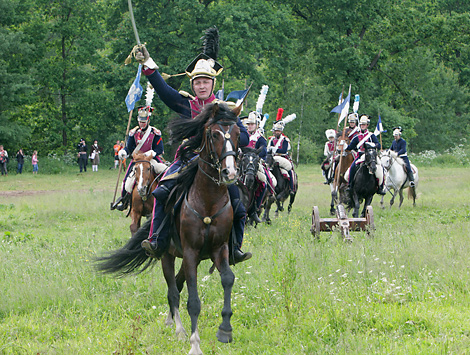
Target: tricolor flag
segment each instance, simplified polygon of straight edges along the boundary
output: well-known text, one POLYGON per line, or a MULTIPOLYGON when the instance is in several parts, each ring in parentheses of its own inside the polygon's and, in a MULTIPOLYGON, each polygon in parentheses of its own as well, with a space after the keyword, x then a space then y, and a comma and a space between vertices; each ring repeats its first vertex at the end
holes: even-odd
POLYGON ((242 101, 248 92, 248 89, 244 90, 233 91, 228 94, 225 101, 231 101, 237 103, 237 105, 242 101))
POLYGON ((127 106, 128 112, 129 112, 134 109, 135 103, 140 99, 142 95, 143 89, 140 83, 141 69, 142 65, 140 63, 138 69, 137 73, 136 78, 133 83, 128 92, 128 94, 125 100, 125 102, 127 106))
POLYGON ((351 84, 350 86, 348 95, 344 101, 330 111, 333 112, 340 113, 340 116, 338 121, 338 125, 340 124, 345 117, 347 117, 349 109, 350 104, 351 90, 351 84))
POLYGON ((376 128, 374 132, 375 137, 376 136, 382 133, 383 132, 387 132, 387 131, 383 129, 383 125, 382 124, 380 114, 379 117, 378 122, 376 128))

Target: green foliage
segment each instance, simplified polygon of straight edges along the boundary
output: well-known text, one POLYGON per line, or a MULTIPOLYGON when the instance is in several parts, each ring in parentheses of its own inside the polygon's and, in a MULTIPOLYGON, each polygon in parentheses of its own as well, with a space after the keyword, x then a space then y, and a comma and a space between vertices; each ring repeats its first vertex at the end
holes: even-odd
MULTIPOLYGON (((201 36, 206 28, 216 24, 220 31, 219 61, 224 65, 224 71, 217 81, 217 90, 224 81, 225 93, 243 88, 253 82, 252 91, 245 106, 246 111, 254 109, 259 90, 264 83, 270 87, 264 111, 274 117, 280 106, 290 113, 296 113, 298 118, 286 128, 289 137, 295 135, 302 125, 302 134, 321 147, 325 129, 336 126, 336 115, 330 114, 342 89, 352 85, 352 94, 361 94, 360 113, 370 114, 373 126, 380 114, 387 133, 382 136, 385 147, 391 142, 390 129, 401 124, 411 152, 431 150, 442 153, 470 133, 469 101, 470 97, 470 49, 469 42, 470 10, 466 2, 445 0, 391 1, 356 0, 352 1, 289 0, 213 1, 179 0, 168 2, 137 0, 133 6, 140 37, 163 72, 170 74, 182 73, 190 61, 201 51, 201 36)), ((116 139, 124 140, 129 117, 124 101, 137 67, 136 62, 124 67, 123 62, 135 44, 127 3, 120 1, 12 1, 0 0, 0 52, 5 53, 0 59, 0 139, 9 151, 21 148, 51 153, 73 152, 79 138, 97 139, 103 147, 111 147, 116 139)), ((163 131, 164 142, 169 142, 169 134, 165 129, 174 114, 156 97, 152 124, 163 131)), ((179 76, 174 87, 191 92, 188 80, 179 76)), ((131 120, 131 127, 135 126, 135 112, 131 120)))

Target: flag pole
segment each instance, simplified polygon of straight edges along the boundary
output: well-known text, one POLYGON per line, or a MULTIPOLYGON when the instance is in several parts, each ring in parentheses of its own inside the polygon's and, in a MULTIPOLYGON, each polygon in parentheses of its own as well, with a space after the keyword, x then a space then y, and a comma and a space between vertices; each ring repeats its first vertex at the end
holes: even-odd
MULTIPOLYGON (((339 174, 336 176, 335 174, 335 178, 333 183, 333 187, 335 191, 336 194, 338 190, 339 178, 339 174)), ((341 141, 344 141, 345 139, 345 135, 347 120, 347 115, 344 120, 343 130, 342 132, 341 141)), ((341 149, 340 156, 338 164, 339 167, 341 165, 344 147, 342 144, 341 149)), ((334 155, 336 152, 336 139, 335 142, 335 146, 334 155)), ((338 129, 339 127, 339 117, 338 119, 338 129)))
MULTIPOLYGON (((117 191, 118 186, 122 169, 122 160, 119 159, 119 171, 117 180, 114 193, 113 200, 111 204, 111 206, 113 206, 115 202, 117 191)), ((129 113, 129 117, 126 131, 125 138, 125 144, 127 144, 127 140, 130 128, 130 125, 133 112, 133 108, 129 113)))
MULTIPOLYGON (((379 136, 381 148, 380 150, 381 152, 383 151, 382 140, 382 133, 380 130, 379 136)), ((378 112, 378 115, 380 119, 380 112, 378 112)))
POLYGON ((301 129, 303 121, 303 115, 304 97, 305 91, 303 90, 302 96, 301 113, 301 120, 299 128, 299 132, 297 148, 297 162, 296 166, 298 166, 299 162, 299 157, 300 143, 301 129))

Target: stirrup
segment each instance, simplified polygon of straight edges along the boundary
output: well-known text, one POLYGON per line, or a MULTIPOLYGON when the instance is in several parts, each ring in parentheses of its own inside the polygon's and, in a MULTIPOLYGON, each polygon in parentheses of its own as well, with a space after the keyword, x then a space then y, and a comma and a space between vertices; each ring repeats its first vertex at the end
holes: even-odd
POLYGON ((410 187, 414 188, 415 186, 416 185, 414 181, 410 181, 409 183, 410 187))
POLYGON ((158 260, 163 256, 164 251, 159 250, 158 246, 159 245, 155 242, 152 243, 149 239, 142 240, 141 247, 146 251, 146 255, 150 257, 154 258, 158 260))

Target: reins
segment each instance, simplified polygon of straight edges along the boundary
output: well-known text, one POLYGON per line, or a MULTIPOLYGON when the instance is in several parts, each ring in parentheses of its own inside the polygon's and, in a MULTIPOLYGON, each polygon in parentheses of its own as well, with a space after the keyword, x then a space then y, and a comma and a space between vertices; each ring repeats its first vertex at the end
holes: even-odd
MULTIPOLYGON (((146 201, 148 196, 150 195, 152 191, 148 187, 152 186, 164 172, 163 172, 159 174, 147 185, 145 186, 148 188, 146 193, 145 196, 141 196, 142 200, 145 201, 146 201)), ((155 172, 152 165, 150 161, 144 160, 137 160, 139 161, 134 161, 134 164, 135 164, 139 163, 146 163, 150 164, 151 167, 154 172, 155 172)), ((134 166, 134 170, 135 169, 135 165, 134 166)))
POLYGON ((206 132, 206 139, 202 147, 197 151, 201 152, 205 147, 208 151, 211 161, 207 161, 199 156, 198 169, 203 172, 205 176, 206 176, 216 184, 219 186, 223 184, 221 175, 222 171, 222 167, 221 162, 229 156, 233 156, 237 158, 235 150, 231 151, 226 151, 226 143, 229 142, 232 147, 236 147, 231 138, 231 133, 235 125, 235 122, 218 122, 217 125, 222 133, 224 137, 222 152, 220 157, 216 154, 210 128, 212 124, 207 127, 206 132), (202 162, 209 166, 218 172, 218 178, 210 175, 205 171, 202 168, 199 162, 202 162), (229 126, 227 131, 221 126, 229 126), (207 140, 209 143, 207 147, 206 144, 207 140))

